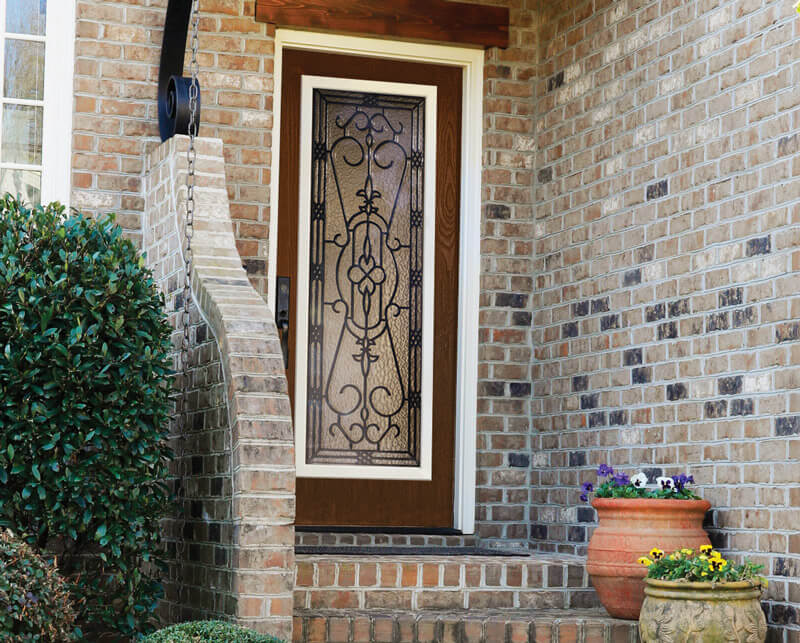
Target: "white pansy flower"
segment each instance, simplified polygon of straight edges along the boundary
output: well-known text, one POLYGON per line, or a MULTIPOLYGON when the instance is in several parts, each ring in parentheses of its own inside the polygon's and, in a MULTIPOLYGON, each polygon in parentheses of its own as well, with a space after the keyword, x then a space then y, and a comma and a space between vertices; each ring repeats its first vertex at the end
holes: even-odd
POLYGON ((631 478, 631 482, 635 488, 644 488, 648 482, 648 478, 646 474, 642 472, 639 472, 631 478))
POLYGON ((660 486, 662 490, 670 490, 674 489, 674 481, 669 477, 662 477, 657 478, 656 483, 660 486))

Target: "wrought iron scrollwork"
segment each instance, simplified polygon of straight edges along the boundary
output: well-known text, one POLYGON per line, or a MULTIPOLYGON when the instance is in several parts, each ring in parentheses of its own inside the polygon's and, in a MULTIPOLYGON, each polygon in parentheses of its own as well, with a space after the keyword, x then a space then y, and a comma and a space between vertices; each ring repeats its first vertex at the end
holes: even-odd
POLYGON ((318 89, 314 91, 309 268, 308 448, 307 462, 368 465, 420 466, 420 400, 421 396, 424 131, 424 98, 318 89))
MULTIPOLYGON (((160 134, 162 141, 166 141, 176 134, 189 134, 191 116, 190 97, 191 78, 183 77, 185 54, 187 38, 193 4, 192 0, 169 0, 167 8, 160 60, 158 92, 158 109, 160 134)), ((200 122, 200 97, 198 92, 193 134, 197 135, 200 122)))

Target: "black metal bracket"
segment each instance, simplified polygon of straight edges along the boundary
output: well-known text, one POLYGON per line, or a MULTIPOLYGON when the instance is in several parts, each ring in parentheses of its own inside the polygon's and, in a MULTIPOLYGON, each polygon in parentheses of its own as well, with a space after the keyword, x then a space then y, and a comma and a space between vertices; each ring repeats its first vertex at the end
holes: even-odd
MULTIPOLYGON (((192 79, 183 77, 186 45, 193 5, 193 0, 169 0, 167 8, 160 60, 158 94, 158 109, 160 134, 162 142, 167 140, 176 134, 189 134, 190 111, 189 95, 192 79)), ((198 84, 198 98, 194 134, 197 135, 200 123, 200 97, 198 84)))

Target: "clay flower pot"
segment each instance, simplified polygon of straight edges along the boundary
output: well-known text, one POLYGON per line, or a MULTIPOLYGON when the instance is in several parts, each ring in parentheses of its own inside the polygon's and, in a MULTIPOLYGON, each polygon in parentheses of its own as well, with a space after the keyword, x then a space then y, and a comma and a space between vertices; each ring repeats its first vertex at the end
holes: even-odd
POLYGON ((590 504, 597 510, 599 522, 591 538, 588 549, 587 569, 599 598, 608 613, 613 617, 632 620, 638 619, 644 596, 644 580, 647 570, 636 560, 656 547, 668 551, 684 548, 696 549, 710 542, 702 526, 705 514, 711 505, 704 500, 652 499, 642 498, 594 498, 590 504))
POLYGON ((690 641, 694 643, 724 643, 731 642, 762 643, 766 640, 767 626, 765 616, 760 606, 761 586, 748 581, 716 583, 654 580, 647 578, 645 590, 646 597, 642 606, 639 624, 640 637, 643 643, 659 643, 665 641, 690 641))

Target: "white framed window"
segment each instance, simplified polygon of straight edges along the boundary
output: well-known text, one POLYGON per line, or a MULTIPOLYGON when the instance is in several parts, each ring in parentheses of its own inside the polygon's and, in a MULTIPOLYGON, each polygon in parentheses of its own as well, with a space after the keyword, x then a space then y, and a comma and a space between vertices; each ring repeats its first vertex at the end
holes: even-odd
POLYGON ((72 124, 75 0, 0 0, 0 27, 2 35, 0 47, 0 192, 18 195, 30 205, 57 200, 68 206, 70 187, 70 159, 72 124))

